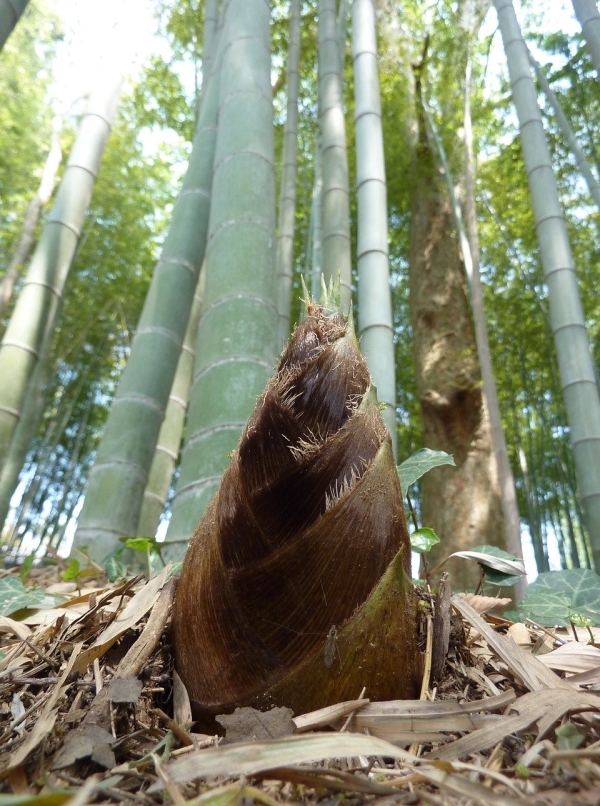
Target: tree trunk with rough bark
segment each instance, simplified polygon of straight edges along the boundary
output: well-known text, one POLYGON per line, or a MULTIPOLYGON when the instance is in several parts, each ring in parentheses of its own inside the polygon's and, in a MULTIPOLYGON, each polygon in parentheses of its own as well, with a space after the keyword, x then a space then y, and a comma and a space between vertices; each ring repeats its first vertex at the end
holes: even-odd
MULTIPOLYGON (((423 114, 419 112, 419 138, 413 161, 409 271, 411 320, 414 343, 413 349, 424 436, 424 446, 453 454, 457 467, 438 467, 422 477, 422 524, 433 529, 442 541, 431 554, 431 562, 436 563, 455 551, 489 543, 507 548, 498 477, 487 410, 485 404, 466 279, 444 177, 428 140, 423 114)), ((478 573, 469 563, 451 560, 452 587, 456 589, 472 587, 477 583, 478 573)))

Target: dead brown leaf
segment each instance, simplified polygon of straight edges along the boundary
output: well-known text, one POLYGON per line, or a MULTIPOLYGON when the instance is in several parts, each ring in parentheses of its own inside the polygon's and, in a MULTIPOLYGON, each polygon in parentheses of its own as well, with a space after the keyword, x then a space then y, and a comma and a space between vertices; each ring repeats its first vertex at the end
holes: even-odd
POLYGON ((274 707, 265 713, 249 707, 236 708, 233 714, 216 716, 216 721, 224 727, 226 731, 225 743, 249 741, 259 741, 287 736, 293 734, 295 726, 292 717, 293 713, 290 708, 274 707))

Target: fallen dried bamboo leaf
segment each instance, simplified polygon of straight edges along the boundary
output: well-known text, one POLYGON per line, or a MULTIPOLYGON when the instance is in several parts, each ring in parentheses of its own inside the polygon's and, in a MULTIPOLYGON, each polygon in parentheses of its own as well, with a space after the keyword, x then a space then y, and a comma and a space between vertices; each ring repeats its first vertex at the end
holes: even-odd
MULTIPOLYGON (((308 735, 297 735, 265 742, 249 742, 216 747, 189 754, 171 763, 166 769, 176 783, 183 783, 203 777, 223 774, 234 775, 250 775, 294 764, 312 762, 331 757, 353 757, 358 755, 373 756, 380 755, 420 763, 418 758, 383 740, 365 735, 346 733, 317 733, 308 735)), ((153 788, 149 791, 157 791, 161 787, 153 788)))
POLYGON ((470 624, 483 636, 490 646, 504 662, 515 676, 531 691, 538 691, 544 688, 574 690, 573 686, 560 678, 548 668, 535 656, 528 653, 520 647, 512 640, 495 632, 491 626, 464 600, 455 595, 451 598, 451 603, 470 624))
MULTIPOLYGON (((309 763, 327 757, 345 757, 383 755, 419 765, 418 772, 423 778, 445 790, 470 798, 478 803, 496 806, 514 806, 523 801, 494 793, 488 788, 470 781, 459 775, 451 765, 425 765, 416 757, 383 740, 368 736, 347 734, 314 734, 310 736, 295 736, 266 743, 246 743, 211 749, 189 754, 171 763, 167 769, 173 780, 180 784, 200 778, 219 774, 240 775, 251 775, 270 771, 271 775, 280 767, 285 767, 293 762, 309 763)), ((150 788, 149 792, 159 791, 164 787, 158 783, 150 788)), ((313 768, 308 768, 305 774, 309 775, 313 768)), ((331 774, 335 776, 337 771, 332 770, 331 774)))
POLYGON ((173 705, 174 719, 180 726, 192 723, 192 716, 190 700, 187 691, 176 670, 173 670, 173 705))
MULTIPOLYGON (((121 679, 134 678, 141 670, 156 647, 168 619, 171 610, 176 580, 169 580, 153 598, 157 601, 141 634, 119 664, 109 688, 102 688, 88 708, 84 721, 68 735, 63 746, 54 757, 53 769, 59 769, 69 765, 77 758, 87 757, 97 744, 109 744, 110 712, 111 689, 121 679)), ((168 571, 168 565, 161 575, 143 588, 139 593, 145 591, 151 583, 164 577, 168 571)), ((151 596, 147 596, 146 601, 153 601, 151 596)))
POLYGON ((511 598, 500 598, 484 596, 477 594, 465 592, 459 592, 456 595, 463 599, 472 606, 474 610, 480 614, 482 614, 493 608, 504 607, 511 603, 511 598))
POLYGON ((74 671, 82 672, 97 658, 101 657, 125 632, 136 624, 154 605, 162 588, 166 583, 171 567, 169 563, 161 573, 147 583, 129 602, 124 609, 87 650, 81 654, 76 663, 74 671))
POLYGON ((591 694, 576 691, 562 692, 558 699, 555 691, 549 688, 538 691, 528 693, 514 702, 509 709, 518 711, 518 715, 505 717, 500 723, 481 728, 442 747, 427 753, 423 758, 443 760, 453 760, 488 749, 504 739, 507 735, 527 729, 535 723, 539 723, 538 738, 566 712, 572 709, 600 709, 600 699, 591 694))
POLYGON ((294 718, 293 721, 296 729, 296 733, 301 733, 334 724, 338 720, 346 717, 353 712, 368 705, 371 701, 368 699, 347 701, 323 708, 294 718))
POLYGON ((596 694, 576 690, 570 693, 566 693, 560 697, 558 702, 555 701, 555 705, 553 709, 548 709, 547 713, 541 717, 538 723, 538 732, 537 736, 538 740, 544 737, 547 732, 569 711, 593 711, 600 712, 600 697, 596 694))
MULTIPOLYGON (((447 741, 448 737, 443 732, 463 732, 479 729, 489 724, 494 724, 505 717, 493 714, 481 714, 476 712, 502 709, 515 700, 516 696, 513 691, 508 691, 500 695, 469 703, 460 703, 453 701, 436 702, 422 701, 395 701, 370 704, 354 717, 349 726, 350 730, 359 733, 368 730, 370 734, 389 741, 407 743, 427 741, 447 741)), ((340 720, 331 724, 336 727, 340 725, 340 720)))
POLYGON ((537 656, 541 662, 552 669, 574 673, 582 673, 600 667, 600 648, 587 644, 573 642, 569 642, 547 653, 537 656))
POLYGON ((520 622, 516 622, 508 628, 507 634, 520 646, 530 647, 532 642, 532 636, 530 631, 524 623, 520 622))
POLYGON ((74 668, 83 644, 83 642, 76 644, 58 682, 50 695, 32 729, 24 741, 11 756, 6 767, 0 774, 0 778, 16 767, 22 764, 47 734, 51 732, 55 722, 57 714, 56 704, 63 693, 65 685, 74 668))
POLYGON ((260 777, 275 779, 303 785, 316 789, 325 788, 340 792, 361 792, 373 794, 387 795, 396 794, 396 790, 390 786, 373 781, 367 778, 357 776, 349 772, 331 768, 310 766, 310 767, 291 766, 274 769, 260 777))
POLYGON ((21 622, 17 621, 5 616, 0 616, 0 632, 11 633, 15 635, 22 640, 31 637, 32 633, 28 626, 25 625, 21 622))
MULTIPOLYGON (((176 587, 176 579, 171 579, 163 586, 150 614, 149 618, 141 634, 118 665, 115 676, 122 677, 137 676, 141 671, 157 645, 161 635, 167 623, 171 613, 176 587)), ((163 573, 168 572, 166 567, 163 573)))

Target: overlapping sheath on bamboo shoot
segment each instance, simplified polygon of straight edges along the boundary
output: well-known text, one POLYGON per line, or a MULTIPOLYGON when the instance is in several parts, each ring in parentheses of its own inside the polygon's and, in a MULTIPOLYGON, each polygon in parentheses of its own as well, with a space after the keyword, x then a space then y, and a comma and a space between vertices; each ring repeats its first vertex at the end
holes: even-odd
POLYGON ((340 314, 327 314, 320 305, 310 305, 308 318, 299 326, 248 423, 221 484, 193 538, 183 566, 174 613, 176 667, 197 706, 216 711, 236 705, 289 705, 296 713, 357 696, 364 684, 372 700, 415 696, 417 669, 413 591, 408 579, 410 547, 398 477, 394 465, 389 434, 381 417, 366 364, 359 354, 352 329, 340 314), (337 638, 332 663, 332 634, 337 638))

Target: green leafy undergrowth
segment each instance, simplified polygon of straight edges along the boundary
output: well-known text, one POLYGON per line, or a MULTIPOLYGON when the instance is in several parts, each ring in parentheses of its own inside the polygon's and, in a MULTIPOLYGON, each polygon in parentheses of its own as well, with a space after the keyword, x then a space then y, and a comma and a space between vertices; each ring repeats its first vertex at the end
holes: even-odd
POLYGON ((543 626, 559 626, 566 627, 573 624, 577 626, 600 625, 600 576, 589 569, 571 569, 573 570, 551 571, 542 573, 529 585, 526 596, 520 606, 521 611, 529 618, 543 626))
POLYGON ((455 466, 454 458, 449 454, 443 451, 435 451, 427 448, 423 448, 412 455, 397 467, 403 492, 406 493, 408 487, 430 470, 441 465, 450 465, 455 466))
POLYGON ((449 557, 459 557, 477 562, 485 576, 486 582, 495 586, 512 586, 518 583, 520 579, 525 573, 523 560, 493 545, 487 545, 475 546, 469 550, 455 552, 449 557))
POLYGON ((62 597, 47 594, 43 589, 35 588, 26 588, 18 577, 8 576, 0 580, 0 616, 9 616, 21 610, 52 608, 63 601, 62 597))

